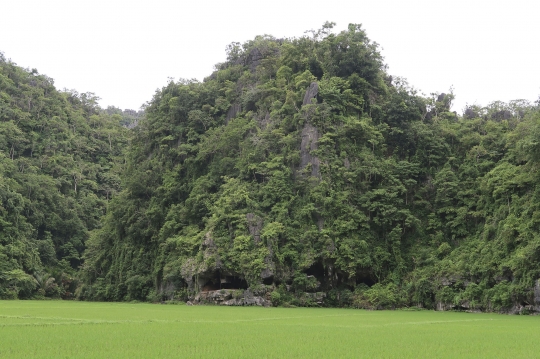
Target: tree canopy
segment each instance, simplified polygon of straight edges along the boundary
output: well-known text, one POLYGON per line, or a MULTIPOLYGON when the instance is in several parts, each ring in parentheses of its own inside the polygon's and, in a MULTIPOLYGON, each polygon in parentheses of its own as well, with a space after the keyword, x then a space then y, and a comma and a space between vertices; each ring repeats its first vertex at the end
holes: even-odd
POLYGON ((124 165, 123 149, 128 142, 128 131, 120 125, 122 116, 105 114, 97 105, 98 98, 92 93, 80 94, 74 91, 57 91, 51 78, 40 74, 35 70, 23 69, 1 55, 0 60, 0 298, 28 297, 35 294, 68 297, 72 297, 77 284, 76 273, 81 263, 89 233, 101 226, 101 217, 105 214, 108 200, 120 189, 120 174, 124 165))

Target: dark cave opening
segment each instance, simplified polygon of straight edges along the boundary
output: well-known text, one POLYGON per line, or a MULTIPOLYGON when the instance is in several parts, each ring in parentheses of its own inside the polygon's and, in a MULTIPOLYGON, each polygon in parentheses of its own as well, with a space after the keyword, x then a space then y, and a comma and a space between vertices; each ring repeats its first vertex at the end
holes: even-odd
POLYGON ((374 280, 369 276, 357 276, 356 279, 356 285, 364 284, 368 286, 369 287, 374 286, 372 285, 376 284, 376 281, 374 280))
POLYGON ((219 284, 212 281, 208 281, 202 286, 201 290, 202 292, 218 290, 220 289, 219 284))
POLYGON ((324 266, 319 262, 315 262, 305 271, 306 275, 311 276, 313 276, 322 282, 325 276, 326 271, 325 270, 324 266))
POLYGON ((201 289, 202 292, 209 291, 213 291, 223 289, 244 289, 244 290, 248 288, 248 284, 246 280, 238 276, 230 275, 225 275, 216 270, 211 277, 207 277, 207 279, 201 289))
POLYGON ((246 280, 242 278, 235 276, 221 276, 219 279, 220 288, 217 289, 241 289, 245 290, 248 289, 248 284, 246 280))

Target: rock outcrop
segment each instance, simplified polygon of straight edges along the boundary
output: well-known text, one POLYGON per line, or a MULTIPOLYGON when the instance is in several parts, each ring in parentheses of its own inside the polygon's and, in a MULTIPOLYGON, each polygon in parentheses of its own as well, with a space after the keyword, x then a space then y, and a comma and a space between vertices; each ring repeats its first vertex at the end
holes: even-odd
POLYGON ((507 120, 512 118, 512 114, 510 111, 506 110, 502 110, 496 112, 491 115, 491 119, 498 121, 507 120))
POLYGON ((246 216, 249 234, 253 237, 255 244, 258 244, 260 241, 260 232, 262 228, 263 224, 263 219, 258 216, 252 213, 247 213, 246 216))
POLYGON ((260 62, 263 58, 263 54, 261 52, 258 48, 254 48, 250 53, 247 58, 247 64, 249 67, 251 72, 255 72, 256 69, 260 62))
POLYGON ((303 105, 311 104, 311 99, 316 98, 316 97, 318 94, 318 85, 316 82, 312 82, 307 90, 303 100, 303 105))
POLYGON ((464 116, 464 117, 468 119, 472 119, 477 118, 480 116, 479 113, 473 108, 469 107, 465 109, 464 116))
MULTIPOLYGON (((320 176, 320 159, 311 153, 317 149, 317 142, 319 138, 319 133, 317 128, 310 122, 310 112, 308 109, 304 114, 306 120, 301 133, 300 164, 300 169, 301 171, 311 164, 311 176, 319 178, 320 176)), ((311 104, 313 99, 318 95, 318 83, 312 82, 306 92, 303 102, 303 106, 311 104)))
POLYGON ((195 296, 192 302, 194 304, 209 304, 231 306, 264 306, 266 307, 271 305, 271 301, 266 296, 256 295, 251 290, 223 289, 219 290, 201 292, 195 296))
POLYGON ((234 103, 236 104, 232 104, 227 113, 226 120, 226 124, 228 124, 230 120, 236 117, 239 112, 240 114, 241 110, 241 106, 242 105, 234 103))

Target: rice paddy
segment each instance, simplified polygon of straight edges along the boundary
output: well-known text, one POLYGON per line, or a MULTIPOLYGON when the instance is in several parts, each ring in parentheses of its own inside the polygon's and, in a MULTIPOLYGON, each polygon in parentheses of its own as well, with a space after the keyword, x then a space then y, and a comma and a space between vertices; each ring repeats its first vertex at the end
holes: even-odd
POLYGON ((123 303, 99 303, 60 301, 0 301, 0 358, 263 358, 532 358, 540 356, 540 317, 424 311, 371 311, 344 309, 233 307, 141 304, 123 303))

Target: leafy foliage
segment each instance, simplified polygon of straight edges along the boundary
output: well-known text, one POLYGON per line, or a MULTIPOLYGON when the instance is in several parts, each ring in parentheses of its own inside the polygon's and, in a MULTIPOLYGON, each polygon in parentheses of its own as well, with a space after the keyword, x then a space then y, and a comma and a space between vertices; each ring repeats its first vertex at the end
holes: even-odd
POLYGON ((122 148, 127 142, 128 131, 120 126, 121 118, 115 114, 111 116, 101 111, 96 103, 97 99, 92 93, 79 94, 73 91, 61 92, 56 90, 51 79, 32 70, 23 69, 1 56, 0 61, 0 298, 29 297, 35 295, 61 296, 68 297, 74 292, 73 276, 79 266, 89 232, 100 227, 100 218, 104 215, 108 200, 120 190, 120 173, 122 169, 122 148))

